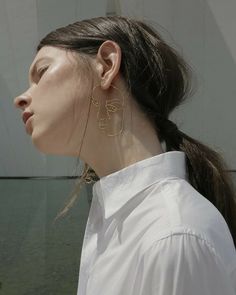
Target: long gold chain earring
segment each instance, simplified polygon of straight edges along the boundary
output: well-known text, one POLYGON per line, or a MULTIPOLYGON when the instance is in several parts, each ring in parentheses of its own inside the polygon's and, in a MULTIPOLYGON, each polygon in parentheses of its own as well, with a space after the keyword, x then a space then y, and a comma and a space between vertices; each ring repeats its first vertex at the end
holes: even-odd
MULTIPOLYGON (((121 122, 121 127, 118 133, 114 134, 110 134, 106 133, 108 137, 109 136, 116 136, 122 133, 124 125, 124 96, 122 92, 115 86, 111 85, 111 87, 112 87, 120 92, 123 99, 121 100, 116 98, 108 99, 105 101, 105 105, 107 116, 110 120, 110 116, 109 112, 114 113, 118 111, 122 111, 121 122)), ((104 133, 104 126, 103 121, 107 119, 103 119, 99 118, 99 114, 100 106, 99 101, 95 99, 94 98, 93 94, 95 89, 101 85, 98 85, 93 88, 91 98, 93 105, 99 108, 97 114, 98 126, 104 133)))

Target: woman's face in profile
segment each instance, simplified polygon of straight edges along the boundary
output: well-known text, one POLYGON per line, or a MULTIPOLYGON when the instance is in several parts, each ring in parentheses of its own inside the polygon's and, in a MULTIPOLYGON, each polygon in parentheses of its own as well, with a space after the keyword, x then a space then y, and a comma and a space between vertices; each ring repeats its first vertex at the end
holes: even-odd
POLYGON ((89 109, 89 95, 91 92, 91 81, 89 81, 89 76, 84 65, 78 61, 78 54, 76 59, 75 55, 63 49, 49 46, 46 46, 40 49, 30 67, 29 74, 29 82, 30 86, 27 91, 15 98, 14 102, 16 107, 20 108, 22 111, 28 111, 34 113, 27 125, 27 133, 31 135, 32 141, 37 148, 41 151, 48 154, 57 154, 70 155, 79 150, 89 109))

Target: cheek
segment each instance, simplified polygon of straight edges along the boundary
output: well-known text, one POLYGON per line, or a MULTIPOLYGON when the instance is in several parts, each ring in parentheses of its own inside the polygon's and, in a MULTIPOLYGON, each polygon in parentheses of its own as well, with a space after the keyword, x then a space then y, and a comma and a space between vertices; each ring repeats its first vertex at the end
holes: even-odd
POLYGON ((89 90, 88 83, 72 79, 65 78, 63 79, 53 80, 40 84, 40 93, 37 93, 37 99, 35 99, 35 120, 34 125, 35 137, 47 136, 47 140, 53 141, 57 142, 65 138, 74 131, 79 136, 85 125, 89 109, 89 90))
POLYGON ((69 111, 74 103, 76 92, 76 87, 75 80, 70 77, 69 73, 65 72, 61 73, 61 71, 55 71, 53 74, 51 73, 41 80, 35 92, 33 103, 33 109, 35 109, 35 113, 39 116, 43 116, 46 121, 69 111))

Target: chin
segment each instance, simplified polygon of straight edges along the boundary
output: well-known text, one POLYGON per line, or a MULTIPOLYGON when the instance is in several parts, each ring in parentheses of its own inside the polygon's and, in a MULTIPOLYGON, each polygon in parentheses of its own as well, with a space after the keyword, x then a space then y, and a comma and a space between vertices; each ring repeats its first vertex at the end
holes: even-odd
POLYGON ((42 153, 47 154, 56 154, 55 151, 55 150, 51 144, 50 145, 51 140, 47 139, 45 139, 47 138, 35 130, 31 135, 31 139, 33 144, 36 148, 38 150, 42 153))
POLYGON ((37 150, 46 155, 60 155, 65 156, 66 154, 65 150, 61 148, 60 150, 59 145, 56 145, 54 140, 53 145, 52 143, 51 145, 49 140, 42 140, 42 138, 34 137, 32 135, 32 142, 34 146, 35 146, 37 150))
POLYGON ((61 134, 53 132, 49 132, 49 129, 41 128, 35 128, 32 133, 31 135, 31 139, 32 143, 36 148, 38 150, 43 154, 52 155, 71 156, 71 152, 69 147, 68 142, 64 142, 61 134))

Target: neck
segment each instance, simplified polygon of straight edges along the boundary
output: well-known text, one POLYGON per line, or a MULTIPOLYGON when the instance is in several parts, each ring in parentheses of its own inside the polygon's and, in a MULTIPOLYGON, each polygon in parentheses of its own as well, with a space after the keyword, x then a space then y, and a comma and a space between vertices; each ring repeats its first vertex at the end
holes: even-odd
MULTIPOLYGON (((123 133, 115 137, 109 137, 105 134, 100 136, 100 139, 95 140, 91 145, 84 144, 88 147, 86 151, 87 157, 86 155, 87 160, 85 160, 100 178, 110 174, 137 162, 164 152, 159 140, 156 132, 152 125, 145 115, 136 108, 132 109, 132 120, 126 121, 125 127, 123 133)), ((130 110, 127 110, 125 115, 130 114, 130 110)))

